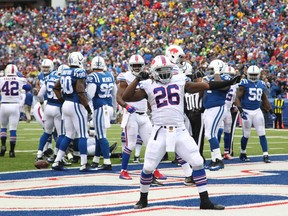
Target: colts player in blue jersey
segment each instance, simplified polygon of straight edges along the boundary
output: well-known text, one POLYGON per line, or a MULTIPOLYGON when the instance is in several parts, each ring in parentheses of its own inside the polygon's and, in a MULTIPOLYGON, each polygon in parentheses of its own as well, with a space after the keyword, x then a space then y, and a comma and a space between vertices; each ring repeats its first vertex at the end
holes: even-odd
POLYGON ((93 119, 94 126, 95 130, 95 136, 96 142, 95 155, 93 159, 92 167, 104 170, 112 170, 112 167, 110 157, 109 144, 106 133, 108 127, 110 129, 110 120, 112 119, 116 105, 116 86, 112 72, 106 72, 107 68, 104 60, 101 56, 97 56, 92 59, 91 63, 91 67, 92 71, 87 78, 87 88, 88 98, 92 100, 94 110, 93 119), (104 161, 103 165, 98 167, 101 153, 103 155, 104 161))
POLYGON ((83 55, 79 52, 72 52, 68 57, 68 64, 70 68, 63 70, 59 81, 57 81, 54 87, 54 91, 56 95, 60 102, 64 102, 62 106, 62 118, 64 122, 64 125, 66 132, 65 136, 61 142, 55 161, 52 165, 52 169, 57 170, 63 170, 64 168, 63 164, 61 161, 70 143, 74 138, 78 138, 78 145, 80 153, 81 162, 80 171, 89 171, 90 169, 89 165, 87 162, 87 139, 88 135, 87 126, 88 125, 87 120, 91 117, 92 113, 91 109, 88 104, 88 99, 86 93, 86 79, 87 75, 86 71, 83 67, 84 61, 83 55))
MULTIPOLYGON (((229 89, 229 88, 218 90, 208 90, 204 92, 203 101, 203 106, 205 109, 203 116, 205 131, 205 138, 210 142, 211 158, 212 158, 211 162, 208 166, 209 170, 214 171, 224 168, 224 164, 222 158, 219 141, 217 138, 217 134, 220 123, 222 122, 226 114, 226 107, 225 105, 226 95, 229 89)), ((214 76, 207 77, 211 80, 219 81, 224 80, 229 80, 232 78, 226 74, 221 74, 223 69, 225 65, 223 61, 216 59, 211 62, 208 66, 207 74, 209 73, 214 76)))
POLYGON ((252 125, 254 126, 259 137, 263 153, 263 160, 266 164, 271 162, 268 155, 268 146, 266 137, 265 132, 265 124, 263 114, 260 108, 261 102, 262 102, 266 110, 269 111, 271 119, 276 119, 275 114, 273 114, 272 108, 270 103, 265 93, 266 86, 263 81, 259 80, 260 76, 260 69, 256 66, 250 66, 247 70, 247 79, 242 79, 239 85, 239 88, 235 102, 235 104, 238 108, 241 117, 243 121, 242 124, 243 135, 241 139, 241 150, 240 159, 245 162, 249 161, 251 160, 247 157, 246 150, 248 139, 250 136, 252 125))
POLYGON ((39 101, 43 103, 44 102, 44 98, 47 98, 47 105, 45 106, 43 118, 44 124, 44 132, 41 137, 39 143, 37 155, 36 160, 42 160, 43 158, 43 150, 46 143, 48 139, 52 134, 55 126, 58 135, 62 134, 61 133, 61 127, 62 123, 61 116, 61 110, 62 104, 58 99, 54 93, 53 88, 56 82, 59 80, 61 72, 63 68, 70 68, 66 65, 61 65, 58 69, 57 71, 54 71, 49 74, 43 84, 37 96, 39 101))

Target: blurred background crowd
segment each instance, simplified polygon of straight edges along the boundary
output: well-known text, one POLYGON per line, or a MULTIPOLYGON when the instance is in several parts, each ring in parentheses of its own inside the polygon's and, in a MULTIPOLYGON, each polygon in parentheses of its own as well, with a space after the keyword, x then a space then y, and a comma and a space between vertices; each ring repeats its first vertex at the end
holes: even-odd
POLYGON ((108 69, 116 75, 128 68, 127 61, 131 55, 138 53, 142 55, 148 65, 154 55, 163 54, 168 45, 175 44, 181 46, 186 54, 186 60, 191 62, 193 68, 206 67, 211 60, 219 58, 232 66, 241 73, 249 66, 255 64, 262 68, 262 77, 268 88, 270 97, 275 97, 279 94, 286 98, 288 79, 288 0, 214 0, 181 0, 162 1, 140 0, 80 0, 64 8, 57 8, 47 7, 39 9, 18 8, 0 9, 0 65, 4 66, 8 63, 14 63, 28 80, 33 84, 40 69, 41 60, 47 57, 54 61, 56 67, 62 63, 66 63, 68 53, 80 50, 85 57, 88 67, 92 58, 97 55, 104 56, 108 69))

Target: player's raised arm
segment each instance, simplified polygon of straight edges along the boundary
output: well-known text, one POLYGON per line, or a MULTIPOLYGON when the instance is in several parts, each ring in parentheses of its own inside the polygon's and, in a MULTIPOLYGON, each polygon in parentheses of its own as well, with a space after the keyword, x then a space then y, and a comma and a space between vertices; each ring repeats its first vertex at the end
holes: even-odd
POLYGON ((131 84, 127 86, 127 87, 123 93, 122 98, 124 101, 131 102, 139 101, 145 98, 147 98, 147 96, 146 92, 142 89, 136 89, 136 88, 139 83, 139 79, 137 77, 131 84))

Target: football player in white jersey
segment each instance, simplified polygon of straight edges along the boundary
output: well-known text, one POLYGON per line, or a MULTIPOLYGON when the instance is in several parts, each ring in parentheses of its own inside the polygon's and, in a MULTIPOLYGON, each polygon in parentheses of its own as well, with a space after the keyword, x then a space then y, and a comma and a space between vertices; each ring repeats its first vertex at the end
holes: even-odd
POLYGON ((248 139, 250 136, 252 125, 254 126, 259 137, 260 143, 263 153, 263 161, 266 163, 270 163, 268 152, 268 145, 266 137, 264 118, 263 114, 260 108, 261 102, 262 102, 266 110, 269 111, 271 120, 275 120, 276 116, 273 112, 271 105, 265 93, 266 87, 265 83, 260 79, 260 71, 259 67, 255 66, 250 66, 247 70, 247 79, 242 79, 239 85, 239 88, 235 102, 235 104, 238 108, 240 115, 242 119, 242 127, 243 135, 241 139, 241 149, 240 160, 246 162, 251 160, 247 157, 246 150, 248 139))
POLYGON ((0 156, 4 156, 6 151, 7 129, 9 125, 10 133, 10 146, 9 157, 15 157, 15 151, 14 151, 16 143, 16 138, 17 136, 16 131, 18 126, 20 114, 20 106, 19 104, 21 99, 20 94, 22 89, 26 90, 30 90, 31 86, 28 84, 26 79, 22 77, 18 77, 17 74, 18 70, 17 66, 13 64, 6 65, 4 72, 5 76, 0 78, 1 102, 0 118, 1 120, 1 145, 2 143, 1 149, 0 156))
POLYGON ((185 92, 194 93, 203 90, 221 88, 233 84, 239 77, 232 81, 203 83, 197 83, 187 82, 187 77, 183 74, 173 75, 173 65, 166 56, 161 55, 156 57, 152 60, 151 69, 153 79, 148 79, 147 73, 143 72, 139 74, 135 80, 127 87, 123 94, 123 100, 130 102, 140 101, 146 98, 151 106, 153 126, 152 133, 146 148, 143 168, 140 180, 140 199, 133 208, 138 209, 147 207, 148 203, 148 191, 153 178, 152 174, 153 170, 157 167, 166 152, 175 152, 193 167, 193 177, 201 199, 200 206, 201 209, 224 209, 224 206, 215 204, 210 201, 207 190, 207 181, 202 158, 199 152, 198 146, 188 132, 184 124, 184 96, 185 92), (146 80, 139 83, 142 78, 146 80))
MULTIPOLYGON (((127 103, 122 99, 122 95, 128 85, 135 79, 138 74, 144 70, 145 64, 144 60, 141 55, 136 54, 131 56, 129 60, 129 69, 126 73, 122 73, 117 77, 119 84, 117 94, 117 101, 119 105, 126 109, 123 114, 121 126, 123 128, 125 128, 126 140, 125 147, 122 153, 122 168, 119 177, 121 179, 130 180, 132 179, 127 170, 128 164, 130 157, 131 152, 132 152, 136 145, 137 139, 137 135, 140 135, 145 145, 147 145, 149 139, 151 134, 152 125, 150 120, 147 114, 147 101, 144 97, 141 101, 127 103)), ((154 174, 156 178, 163 179, 167 178, 157 170, 155 170, 154 174)))
POLYGON ((91 109, 88 104, 88 99, 86 95, 86 81, 87 73, 84 67, 84 59, 83 55, 79 52, 71 52, 68 57, 68 62, 69 68, 63 70, 60 76, 60 80, 55 83, 53 90, 60 102, 64 102, 62 106, 62 116, 66 133, 65 136, 61 142, 55 161, 52 165, 52 169, 57 170, 63 170, 65 166, 61 162, 66 151, 70 143, 74 138, 78 138, 78 145, 80 153, 81 162, 80 167, 80 172, 90 171, 89 163, 88 165, 87 160, 87 141, 88 133, 87 124, 88 126, 87 120, 91 118, 92 114, 91 109))

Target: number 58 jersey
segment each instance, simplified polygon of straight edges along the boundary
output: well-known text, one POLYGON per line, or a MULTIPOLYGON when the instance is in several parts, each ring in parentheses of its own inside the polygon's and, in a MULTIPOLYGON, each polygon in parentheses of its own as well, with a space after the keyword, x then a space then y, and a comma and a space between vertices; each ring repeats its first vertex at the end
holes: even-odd
POLYGON ((1 102, 4 103, 19 103, 21 99, 20 98, 20 91, 27 82, 25 78, 22 78, 14 76, 12 77, 2 77, 0 78, 0 82, 1 98, 2 96, 1 102))
POLYGON ((241 101, 241 105, 243 109, 254 110, 259 109, 262 101, 262 95, 265 91, 266 87, 265 83, 261 80, 259 80, 255 83, 247 79, 242 79, 239 85, 240 88, 241 86, 245 88, 245 92, 243 96, 241 101))
POLYGON ((167 84, 163 84, 154 80, 149 79, 144 81, 140 82, 140 88, 144 90, 148 96, 148 101, 151 107, 152 111, 152 121, 154 125, 161 126, 184 126, 184 89, 186 81, 186 77, 182 73, 177 75, 173 75, 169 83, 167 84))

